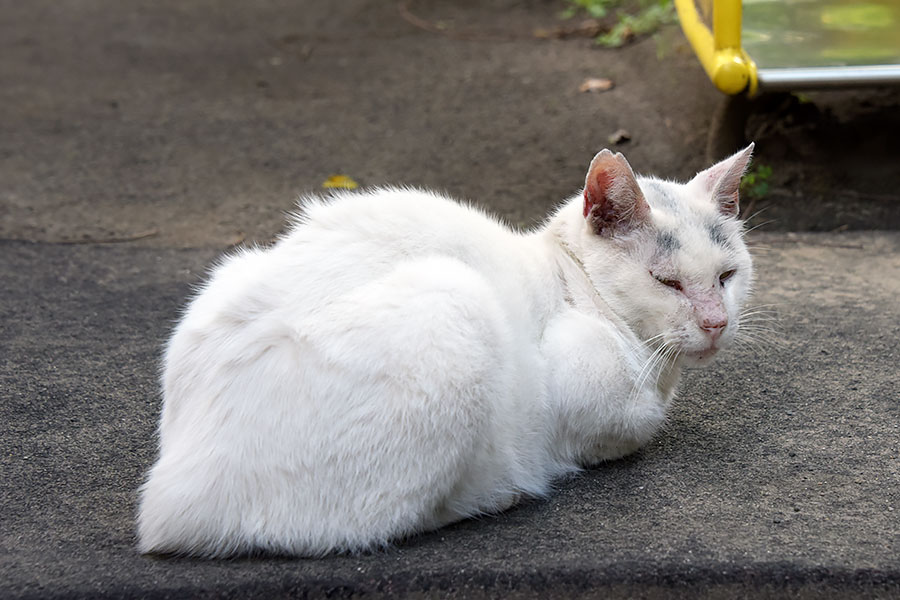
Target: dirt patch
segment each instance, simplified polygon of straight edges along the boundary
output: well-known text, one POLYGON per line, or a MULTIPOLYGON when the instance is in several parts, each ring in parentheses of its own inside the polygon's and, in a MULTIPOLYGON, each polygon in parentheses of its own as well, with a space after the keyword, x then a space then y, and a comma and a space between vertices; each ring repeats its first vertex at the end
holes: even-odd
MULTIPOLYGON (((639 172, 684 179, 705 166, 704 149, 710 119, 721 97, 707 79, 677 25, 618 50, 601 49, 584 37, 553 38, 534 34, 560 26, 561 0, 445 1, 306 3, 272 0, 250 3, 110 3, 94 0, 68 5, 38 0, 9 6, 0 25, 0 79, 17 83, 0 88, 0 212, 0 238, 42 241, 104 242, 187 247, 272 239, 299 195, 319 192, 330 175, 344 174, 365 185, 402 184, 434 188, 488 207, 517 226, 529 227, 581 186, 587 164, 615 132, 625 129, 631 138, 616 146, 639 172), (599 94, 578 91, 589 78, 611 79, 615 86, 599 94)), ((754 204, 780 230, 898 227, 900 111, 896 92, 870 91, 810 96, 813 103, 758 115, 748 130, 758 142, 758 161, 772 166, 772 190, 754 204)))
POLYGON ((770 230, 821 231, 900 228, 900 90, 885 88, 832 92, 820 92, 779 98, 765 110, 755 113, 748 124, 747 135, 757 142, 756 163, 772 166, 771 191, 757 202, 755 209, 765 209, 753 223, 769 222, 765 227, 770 230))

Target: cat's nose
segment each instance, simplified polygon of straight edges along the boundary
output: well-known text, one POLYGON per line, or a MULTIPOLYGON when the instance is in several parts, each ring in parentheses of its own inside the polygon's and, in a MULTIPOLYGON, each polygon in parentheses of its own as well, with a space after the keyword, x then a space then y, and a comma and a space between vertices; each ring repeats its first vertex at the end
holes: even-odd
POLYGON ((701 323, 701 327, 713 340, 717 340, 721 335, 728 322, 727 317, 722 316, 718 317, 705 318, 701 323))

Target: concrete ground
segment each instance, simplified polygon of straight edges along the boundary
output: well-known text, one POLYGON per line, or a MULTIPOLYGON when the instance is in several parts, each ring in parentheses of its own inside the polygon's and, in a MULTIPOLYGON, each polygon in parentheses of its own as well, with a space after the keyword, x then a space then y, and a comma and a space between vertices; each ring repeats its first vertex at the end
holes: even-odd
POLYGON ((709 118, 720 100, 675 27, 616 51, 595 49, 586 38, 542 39, 533 30, 560 27, 561 1, 532 0, 376 2, 101 1, 0 0, 0 510, 0 597, 373 597, 796 598, 900 597, 900 414, 897 340, 900 336, 900 97, 894 89, 815 94, 754 116, 747 131, 758 143, 757 163, 773 167, 769 193, 744 202, 763 226, 752 233, 760 278, 755 301, 778 317, 761 340, 738 347, 708 369, 689 372, 667 430, 642 452, 562 482, 552 499, 530 502, 496 517, 467 521, 373 554, 317 560, 255 559, 208 561, 140 556, 134 549, 135 489, 154 458, 159 350, 185 300, 211 260, 235 244, 272 239, 298 194, 316 192, 327 177, 343 173, 366 185, 402 183, 434 187, 484 205, 517 226, 532 226, 555 203, 579 187, 588 161, 614 131, 625 127, 633 139, 620 147, 637 170, 681 179, 701 168, 709 118), (577 91, 587 77, 610 77, 616 87, 600 94, 577 91))

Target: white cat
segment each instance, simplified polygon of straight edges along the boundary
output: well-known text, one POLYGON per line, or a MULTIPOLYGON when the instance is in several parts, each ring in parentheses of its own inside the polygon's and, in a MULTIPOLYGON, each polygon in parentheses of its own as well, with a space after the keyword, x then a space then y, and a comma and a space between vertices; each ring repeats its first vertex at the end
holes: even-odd
POLYGON ((430 193, 401 189, 339 194, 328 200, 305 200, 293 229, 270 249, 246 249, 222 262, 189 307, 166 348, 159 457, 140 493, 139 534, 141 552, 223 556, 264 551, 301 556, 368 549, 477 514, 504 510, 523 496, 546 495, 554 478, 583 466, 624 456, 648 442, 663 424, 682 366, 705 363, 734 338, 753 274, 738 215, 738 189, 752 146, 680 184, 634 175, 624 156, 603 150, 591 162, 583 194, 569 200, 537 231, 517 234, 478 210, 430 193))

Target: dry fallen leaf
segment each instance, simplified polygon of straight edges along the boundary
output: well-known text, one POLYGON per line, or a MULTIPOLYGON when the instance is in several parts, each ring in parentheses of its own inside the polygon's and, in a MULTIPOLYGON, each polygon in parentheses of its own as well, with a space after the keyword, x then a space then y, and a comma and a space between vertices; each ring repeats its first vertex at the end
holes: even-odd
POLYGON ((616 145, 629 141, 631 138, 631 134, 627 130, 623 129, 619 129, 612 134, 608 137, 608 143, 616 145))
POLYGON ((614 83, 612 80, 605 78, 588 78, 583 82, 579 88, 579 92, 601 92, 610 90, 614 87, 614 83))
POLYGON ((354 189, 355 189, 359 186, 353 179, 345 175, 331 175, 326 181, 322 183, 322 188, 354 189))
POLYGON ((244 242, 246 238, 246 234, 242 231, 234 231, 227 237, 227 244, 229 247, 238 245, 244 242))
POLYGON ((564 39, 572 37, 587 37, 594 38, 609 29, 596 19, 588 19, 574 26, 559 26, 547 29, 545 28, 538 28, 533 31, 534 36, 541 39, 564 39))

